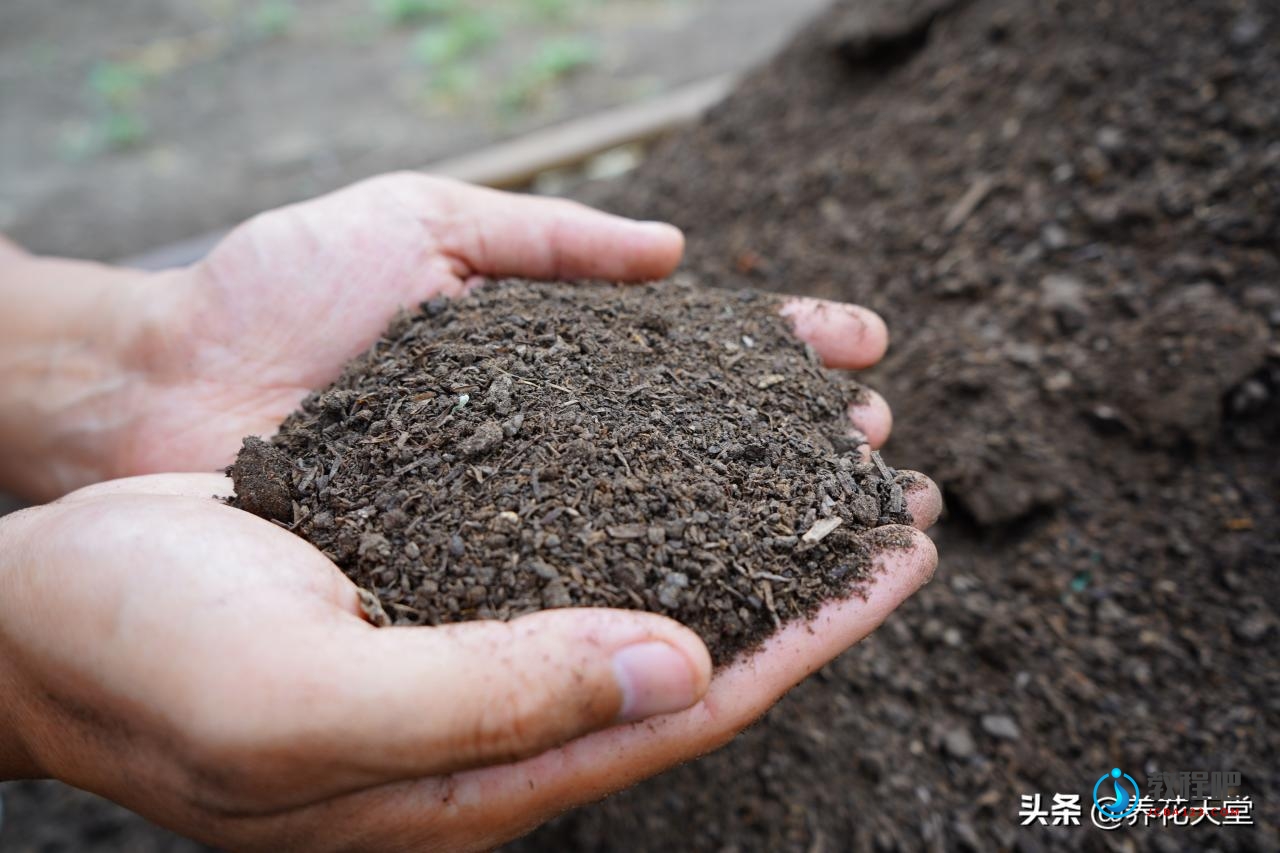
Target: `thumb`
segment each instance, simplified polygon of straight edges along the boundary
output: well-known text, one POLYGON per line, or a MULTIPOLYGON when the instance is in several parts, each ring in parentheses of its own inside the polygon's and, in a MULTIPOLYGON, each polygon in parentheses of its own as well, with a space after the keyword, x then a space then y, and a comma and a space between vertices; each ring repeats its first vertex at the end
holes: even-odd
POLYGON ((334 764, 354 759, 380 781, 440 774, 533 756, 594 730, 689 708, 707 692, 712 664, 704 644, 693 632, 671 620, 651 614, 603 609, 558 609, 529 615, 507 623, 484 621, 429 628, 397 627, 376 629, 352 623, 325 656, 327 679, 335 681, 322 711, 308 698, 307 713, 315 727, 317 710, 323 713, 328 736, 309 741, 335 745, 334 764))
POLYGON ((453 213, 440 222, 435 235, 444 251, 463 265, 467 274, 492 277, 513 276, 541 279, 573 279, 592 278, 620 281, 654 280, 670 275, 680 262, 684 249, 684 238, 680 230, 666 223, 636 221, 598 211, 573 201, 508 193, 439 178, 428 178, 436 202, 444 201, 453 213))

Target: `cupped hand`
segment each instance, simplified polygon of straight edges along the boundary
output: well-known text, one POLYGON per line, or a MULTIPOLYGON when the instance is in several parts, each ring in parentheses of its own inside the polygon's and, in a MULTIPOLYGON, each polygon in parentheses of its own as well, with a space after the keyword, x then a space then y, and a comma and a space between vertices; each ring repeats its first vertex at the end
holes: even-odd
MULTIPOLYGON (((402 172, 371 179, 324 197, 262 214, 237 228, 204 260, 189 268, 142 276, 129 288, 132 326, 113 406, 93 427, 110 433, 98 479, 177 471, 213 471, 230 464, 245 434, 270 435, 307 393, 335 379, 344 363, 373 344, 397 311, 437 296, 458 296, 486 277, 638 281, 662 278, 674 270, 683 252, 683 238, 675 227, 615 217, 568 201, 511 194, 419 174, 402 172)), ((864 309, 809 300, 788 306, 799 333, 824 349, 834 367, 864 367, 878 360, 888 342, 883 321, 864 309)), ((888 407, 873 396, 861 417, 872 440, 888 435, 888 407)), ((59 493, 89 482, 73 474, 59 493)))
MULTIPOLYGON (((481 622, 437 628, 372 628, 362 618, 356 590, 320 552, 281 528, 213 501, 230 487, 220 475, 171 474, 102 483, 0 522, 0 727, 0 769, 19 775, 51 775, 109 797, 186 834, 235 849, 477 849, 511 838, 558 813, 718 747, 767 709, 790 687, 868 633, 933 573, 937 553, 919 531, 885 527, 869 534, 884 542, 867 596, 826 605, 813 619, 784 628, 758 652, 712 674, 706 649, 690 631, 657 615, 609 610, 553 610, 506 623, 481 622)), ((668 226, 627 222, 565 202, 517 197, 416 175, 380 177, 319 200, 263 215, 236 230, 204 263, 146 279, 131 356, 130 400, 111 474, 213 469, 228 463, 244 434, 272 432, 307 392, 333 379, 343 363, 374 341, 394 312, 436 295, 459 295, 483 276, 643 279, 665 276, 679 260, 682 237, 668 226)), ((796 331, 830 367, 857 368, 875 364, 888 345, 884 322, 864 308, 795 299, 782 308, 796 331)), ((850 409, 850 420, 874 448, 886 439, 892 422, 883 399, 871 392, 850 409)), ((936 486, 915 474, 905 490, 917 528, 929 527, 941 509, 936 486)))
MULTIPOLYGON (((504 623, 478 622, 431 628, 374 628, 363 620, 356 588, 316 549, 282 528, 211 499, 231 487, 220 475, 169 474, 102 483, 3 520, 0 532, 0 729, 18 736, 0 755, 8 775, 52 776, 112 799, 189 836, 232 849, 367 850, 485 849, 528 830, 549 817, 717 747, 769 707, 793 684, 867 633, 932 574, 935 556, 927 537, 913 530, 906 545, 883 532, 869 534, 895 543, 881 552, 867 596, 825 606, 810 623, 788 626, 757 653, 712 674, 706 649, 693 633, 662 616, 615 610, 552 610, 504 623)), ((938 495, 924 480, 910 494, 910 507, 922 527, 937 514, 938 495)))
POLYGON ((601 213, 572 202, 505 193, 413 172, 379 176, 321 198, 260 214, 232 231, 206 258, 189 268, 145 277, 138 300, 146 305, 146 330, 131 354, 136 382, 129 408, 138 414, 122 431, 110 475, 215 470, 230 463, 245 434, 270 434, 307 393, 335 379, 344 363, 371 346, 397 312, 438 296, 458 297, 485 277, 513 276, 546 279, 594 278, 627 281, 658 279, 673 271, 683 252, 683 236, 671 225, 637 222, 601 213))

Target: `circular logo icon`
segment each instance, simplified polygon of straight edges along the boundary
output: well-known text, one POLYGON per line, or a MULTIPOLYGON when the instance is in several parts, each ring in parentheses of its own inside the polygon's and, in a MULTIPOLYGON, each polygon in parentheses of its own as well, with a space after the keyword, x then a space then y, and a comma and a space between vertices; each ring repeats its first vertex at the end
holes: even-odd
POLYGON ((1093 791, 1094 808, 1103 817, 1111 821, 1119 821, 1135 813, 1139 807, 1140 793, 1136 781, 1118 768, 1113 768, 1110 772, 1102 775, 1095 784, 1093 791), (1103 782, 1111 779, 1114 797, 1110 797, 1104 792, 1100 798, 1100 788, 1103 782))

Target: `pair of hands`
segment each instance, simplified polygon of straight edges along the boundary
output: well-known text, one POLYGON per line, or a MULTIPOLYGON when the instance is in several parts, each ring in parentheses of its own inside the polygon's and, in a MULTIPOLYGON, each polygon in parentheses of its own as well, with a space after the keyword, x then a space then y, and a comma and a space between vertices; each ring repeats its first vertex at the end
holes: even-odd
MULTIPOLYGON (((39 441, 67 451, 8 454, 0 471, 32 495, 50 497, 95 480, 55 502, 0 519, 0 777, 51 776, 104 795, 195 838, 233 848, 374 849, 477 849, 498 844, 557 814, 720 746, 807 675, 867 634, 933 574, 937 556, 928 538, 914 530, 911 548, 885 551, 867 598, 827 604, 808 624, 791 624, 751 657, 712 674, 706 649, 692 631, 654 614, 608 610, 555 610, 504 623, 377 629, 364 622, 354 586, 312 546, 274 525, 210 499, 231 490, 221 475, 150 472, 214 470, 228 463, 245 434, 270 434, 310 389, 324 385, 380 334, 394 311, 437 295, 459 296, 483 277, 654 279, 672 272, 684 248, 679 232, 667 225, 629 222, 566 202, 509 195, 407 173, 377 178, 320 199, 262 215, 235 230, 206 260, 186 270, 144 274, 8 255, 28 282, 53 278, 54 313, 82 324, 41 350, 43 313, 31 307, 16 320, 36 339, 0 367, 53 388, 51 400, 6 407, 45 419, 39 441)), ((884 323, 862 308, 799 299, 785 306, 797 332, 831 367, 860 368, 877 362, 888 344, 884 323)), ((890 411, 875 394, 850 417, 876 447, 889 435, 890 411)), ((934 522, 942 504, 935 486, 920 477, 907 499, 919 529, 934 522)), ((0 429, 16 445, 32 440, 12 413, 0 429)))

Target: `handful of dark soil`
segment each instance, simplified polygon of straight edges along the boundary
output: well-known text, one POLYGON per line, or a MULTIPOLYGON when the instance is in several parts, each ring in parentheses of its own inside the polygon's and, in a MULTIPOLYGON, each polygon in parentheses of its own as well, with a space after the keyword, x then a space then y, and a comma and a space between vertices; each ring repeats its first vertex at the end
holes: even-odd
POLYGON ((232 469, 237 506, 280 522, 317 546, 366 591, 367 610, 397 624, 436 624, 474 619, 511 618, 540 609, 573 606, 622 607, 664 613, 690 626, 706 640, 718 665, 753 647, 783 623, 811 613, 826 599, 859 593, 875 549, 897 544, 892 536, 865 537, 866 530, 888 523, 909 523, 901 477, 878 458, 862 463, 845 409, 863 391, 846 378, 820 366, 777 313, 778 297, 673 284, 632 287, 574 286, 505 282, 457 302, 432 300, 416 315, 402 317, 330 387, 309 397, 270 443, 250 437, 232 469))

